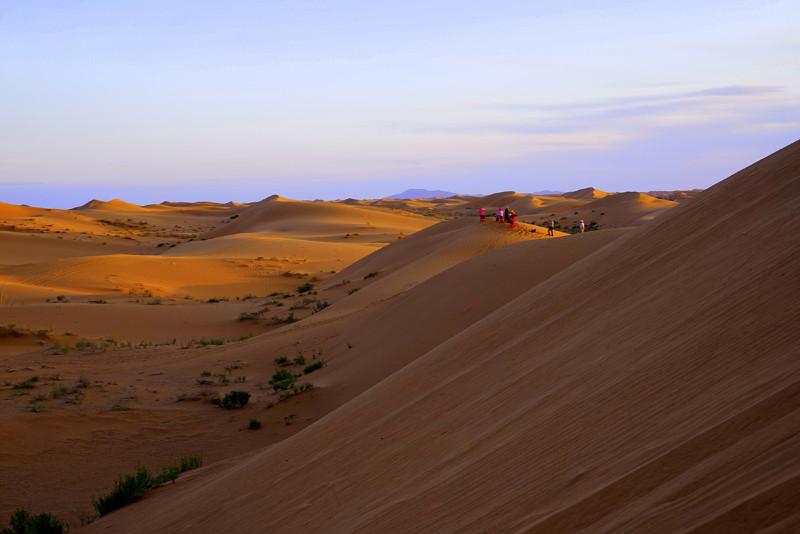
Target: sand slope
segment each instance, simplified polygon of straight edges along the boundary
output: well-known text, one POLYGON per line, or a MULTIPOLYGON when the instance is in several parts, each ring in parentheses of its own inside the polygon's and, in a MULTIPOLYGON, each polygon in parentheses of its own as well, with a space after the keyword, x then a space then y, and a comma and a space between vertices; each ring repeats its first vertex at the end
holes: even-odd
POLYGON ((800 522, 796 501, 800 485, 800 375, 798 323, 800 319, 800 265, 796 228, 800 222, 800 144, 795 143, 560 272, 434 349, 304 431, 226 469, 198 473, 170 489, 93 524, 91 532, 230 532, 277 531, 418 532, 513 531, 672 532, 692 529, 725 532, 768 528, 789 531, 800 522), (749 222, 731 233, 734 220, 749 222))

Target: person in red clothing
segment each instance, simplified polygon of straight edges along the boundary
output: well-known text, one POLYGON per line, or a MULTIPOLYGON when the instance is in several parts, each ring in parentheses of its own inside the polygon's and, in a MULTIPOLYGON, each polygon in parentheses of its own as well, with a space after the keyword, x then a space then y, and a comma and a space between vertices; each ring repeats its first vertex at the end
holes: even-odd
POLYGON ((517 214, 515 210, 511 210, 509 216, 511 228, 513 228, 516 226, 516 222, 517 214))
POLYGON ((479 210, 480 223, 481 222, 482 224, 485 220, 485 209, 481 207, 479 210))

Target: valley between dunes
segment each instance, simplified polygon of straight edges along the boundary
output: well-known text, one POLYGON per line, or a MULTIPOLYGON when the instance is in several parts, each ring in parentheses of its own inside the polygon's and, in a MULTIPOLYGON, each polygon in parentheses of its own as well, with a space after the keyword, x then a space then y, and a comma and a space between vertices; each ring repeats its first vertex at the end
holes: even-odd
POLYGON ((252 204, 168 202, 147 206, 95 200, 69 211, 0 204, 0 458, 0 525, 18 507, 51 512, 81 532, 564 532, 791 531, 800 524, 800 409, 800 238, 800 143, 795 143, 699 194, 607 193, 589 188, 561 195, 534 195, 511 192, 437 199, 300 201, 273 196, 252 204), (203 455, 204 466, 102 518, 93 517, 92 499, 109 491, 118 476, 142 465, 155 469, 190 453, 203 455), (308 388, 286 397, 269 382, 280 368, 292 370, 308 388), (208 400, 232 389, 251 393, 248 405, 225 411, 208 400), (507 206, 520 214, 516 228, 495 222, 493 212, 507 206), (554 237, 545 235, 548 221, 559 223, 554 237), (573 233, 582 218, 592 231, 573 233), (324 366, 303 374, 313 360, 324 366), (479 223, 479 207, 490 215, 479 223))

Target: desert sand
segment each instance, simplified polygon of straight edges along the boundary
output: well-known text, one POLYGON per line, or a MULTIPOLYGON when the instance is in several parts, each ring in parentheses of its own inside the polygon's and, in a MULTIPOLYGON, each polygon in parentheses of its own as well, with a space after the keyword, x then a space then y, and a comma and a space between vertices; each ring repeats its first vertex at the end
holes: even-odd
POLYGON ((699 194, 608 193, 591 188, 556 196, 503 192, 483 197, 457 196, 444 199, 299 201, 273 196, 251 204, 167 202, 150 206, 94 201, 70 211, 0 204, 0 325, 0 367, 5 375, 0 394, 0 521, 19 506, 55 514, 85 532, 620 532, 791 530, 800 523, 797 400, 800 341, 800 242, 796 236, 800 190, 800 143, 796 143, 699 194), (142 464, 154 469, 186 454, 203 454, 205 466, 100 519, 93 517, 92 498, 109 491, 116 477, 142 464), (283 400, 268 383, 280 356, 324 361, 324 367, 297 380, 314 388, 283 400), (221 410, 206 399, 232 389, 247 390, 253 397, 241 410, 221 410), (518 227, 477 220, 477 209, 509 207, 520 213, 518 227), (579 219, 596 222, 588 233, 570 234, 579 219), (559 221, 556 237, 547 237, 542 223, 559 221), (81 383, 66 395, 55 394, 59 387, 81 383), (261 420, 261 430, 246 430, 249 419, 261 420))

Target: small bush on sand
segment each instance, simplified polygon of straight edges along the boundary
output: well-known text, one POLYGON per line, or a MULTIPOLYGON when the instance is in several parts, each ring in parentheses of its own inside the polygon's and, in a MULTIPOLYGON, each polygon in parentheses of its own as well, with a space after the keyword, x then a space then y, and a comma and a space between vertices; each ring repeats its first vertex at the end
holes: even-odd
POLYGON ((125 475, 118 478, 111 493, 94 500, 94 507, 98 514, 102 516, 140 499, 151 489, 164 483, 174 481, 182 473, 202 466, 202 456, 187 456, 182 458, 175 464, 163 467, 160 473, 155 477, 146 467, 139 467, 132 475, 125 475))
POLYGON ((94 501, 94 508, 101 517, 126 505, 141 499, 152 486, 153 482, 153 478, 149 470, 144 467, 140 467, 131 475, 125 475, 118 478, 112 491, 108 495, 102 496, 94 501))
POLYGON ((347 292, 348 295, 351 295, 359 291, 361 289, 359 288, 351 288, 353 289, 349 289, 347 292))
POLYGON ((295 384, 296 376, 292 372, 285 369, 281 369, 273 374, 269 382, 275 390, 288 390, 295 384))
POLYGON ((321 360, 316 360, 304 368, 303 372, 305 373, 303 374, 308 374, 312 373, 317 370, 321 369, 324 365, 324 362, 321 360))
POLYGON ((280 356, 274 360, 275 364, 282 367, 284 366, 288 366, 292 364, 288 357, 284 356, 280 356))
POLYGON ((244 407, 249 401, 250 395, 248 392, 234 390, 227 393, 221 398, 217 398, 214 402, 223 409, 236 409, 244 407))
POLYGON ((250 430, 257 430, 262 428, 262 423, 257 419, 250 419, 249 423, 247 428, 250 430))
POLYGON ((314 284, 310 282, 308 282, 301 285, 297 288, 298 293, 302 294, 310 292, 314 289, 314 284))
POLYGON ((371 272, 364 276, 364 279, 367 279, 375 277, 378 275, 378 272, 371 272))
POLYGON ((176 464, 161 467, 161 471, 153 480, 152 486, 160 485, 169 482, 175 481, 179 475, 187 471, 201 467, 203 462, 201 456, 196 455, 182 457, 176 464))
POLYGON ((38 376, 34 376, 19 382, 15 383, 11 388, 17 390, 22 389, 32 389, 35 387, 35 383, 39 380, 38 376))
POLYGON ((24 509, 17 509, 10 519, 9 526, 0 530, 0 534, 62 534, 68 530, 64 523, 49 513, 33 514, 24 509))

